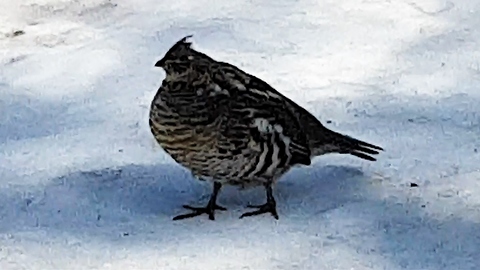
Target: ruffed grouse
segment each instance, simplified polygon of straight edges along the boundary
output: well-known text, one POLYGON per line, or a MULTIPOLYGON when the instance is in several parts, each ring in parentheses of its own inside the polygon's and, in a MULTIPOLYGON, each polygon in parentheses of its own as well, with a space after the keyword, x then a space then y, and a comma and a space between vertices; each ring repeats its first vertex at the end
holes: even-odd
POLYGON ((191 35, 177 41, 155 65, 164 69, 167 74, 151 104, 149 120, 151 131, 159 144, 174 160, 188 169, 200 179, 213 181, 213 191, 207 206, 201 207, 183 206, 193 212, 174 217, 175 220, 206 214, 214 221, 214 210, 227 210, 216 203, 217 196, 223 184, 246 186, 264 185, 267 199, 266 204, 254 206, 257 210, 244 213, 241 217, 270 213, 277 219, 276 203, 272 191, 272 185, 294 165, 310 165, 313 157, 329 153, 350 154, 369 161, 376 161, 371 155, 377 155, 382 148, 327 129, 310 113, 277 91, 264 81, 230 64, 217 61, 206 55, 195 50, 187 40, 191 35))

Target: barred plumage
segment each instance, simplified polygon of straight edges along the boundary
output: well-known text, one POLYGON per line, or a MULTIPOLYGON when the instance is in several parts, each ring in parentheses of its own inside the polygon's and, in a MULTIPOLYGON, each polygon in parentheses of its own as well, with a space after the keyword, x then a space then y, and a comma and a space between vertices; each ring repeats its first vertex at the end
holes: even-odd
POLYGON ((166 76, 152 102, 150 112, 150 128, 156 140, 171 157, 201 179, 209 179, 214 182, 214 190, 207 207, 183 206, 194 211, 190 214, 183 215, 173 218, 178 219, 196 216, 203 213, 208 214, 210 219, 214 219, 214 210, 227 210, 216 204, 216 197, 223 184, 246 186, 264 185, 267 195, 267 204, 256 206, 258 210, 244 214, 240 217, 255 215, 269 212, 278 219, 271 185, 294 165, 311 165, 311 158, 328 153, 348 153, 367 160, 375 161, 370 155, 378 154, 381 148, 329 130, 322 125, 314 116, 258 78, 245 72, 230 64, 217 61, 193 49, 186 36, 175 44, 156 65, 166 70, 166 76))

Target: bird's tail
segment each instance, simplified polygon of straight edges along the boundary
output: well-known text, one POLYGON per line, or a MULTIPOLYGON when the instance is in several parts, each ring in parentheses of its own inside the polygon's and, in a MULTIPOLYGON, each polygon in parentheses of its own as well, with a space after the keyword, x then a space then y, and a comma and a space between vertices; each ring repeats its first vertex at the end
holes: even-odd
POLYGON ((316 135, 319 135, 310 138, 310 146, 312 150, 312 155, 315 156, 330 153, 350 154, 366 160, 373 161, 377 160, 371 155, 375 155, 379 154, 379 151, 383 151, 384 149, 376 145, 371 144, 351 137, 346 135, 341 134, 324 128, 324 130, 316 135))
POLYGON ((377 161, 372 155, 377 155, 380 151, 384 151, 384 149, 378 146, 338 133, 327 128, 315 117, 303 108, 298 105, 297 109, 299 112, 299 120, 305 131, 308 139, 311 152, 311 157, 313 157, 329 153, 350 154, 369 161, 377 161))

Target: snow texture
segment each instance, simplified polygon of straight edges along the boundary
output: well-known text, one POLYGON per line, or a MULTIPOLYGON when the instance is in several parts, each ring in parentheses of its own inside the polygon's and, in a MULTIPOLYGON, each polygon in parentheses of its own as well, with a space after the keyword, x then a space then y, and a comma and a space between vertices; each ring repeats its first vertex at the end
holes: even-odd
POLYGON ((376 0, 279 0, 275 1, 155 0, 0 0, 0 269, 223 269, 362 269, 468 270, 480 267, 480 0, 420 0, 402 1, 376 0), (261 203, 265 200, 262 188, 241 191, 231 187, 222 191, 218 201, 230 211, 217 213, 214 223, 205 216, 174 222, 171 217, 183 212, 182 203, 200 204, 207 200, 212 186, 192 179, 190 173, 172 161, 154 141, 148 127, 148 106, 165 74, 154 64, 176 40, 193 33, 193 46, 219 60, 230 62, 260 77, 313 113, 330 128, 386 148, 375 163, 344 155, 330 155, 316 158, 311 166, 296 168, 281 179, 275 189, 280 219, 276 221, 268 215, 238 219, 248 203, 261 203))

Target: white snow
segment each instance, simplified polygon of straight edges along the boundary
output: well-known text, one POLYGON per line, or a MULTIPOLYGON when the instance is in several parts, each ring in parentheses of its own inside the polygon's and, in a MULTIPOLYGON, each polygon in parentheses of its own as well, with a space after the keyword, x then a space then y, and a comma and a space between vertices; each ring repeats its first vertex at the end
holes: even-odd
POLYGON ((0 0, 0 269, 209 269, 384 269, 467 270, 480 268, 480 18, 480 0, 413 0, 409 1, 351 0, 280 0, 276 1, 156 0, 0 0), (260 77, 313 113, 332 129, 384 147, 386 151, 373 163, 350 156, 330 155, 317 158, 311 166, 294 169, 278 182, 275 191, 280 219, 276 221, 268 215, 239 219, 247 203, 262 203, 265 198, 262 188, 240 191, 230 187, 222 190, 218 202, 229 210, 217 213, 214 223, 205 216, 173 222, 172 217, 185 211, 180 205, 205 203, 212 187, 191 178, 190 173, 174 163, 155 142, 148 127, 148 107, 164 75, 154 64, 175 41, 192 33, 193 46, 219 60, 230 62, 260 77))

